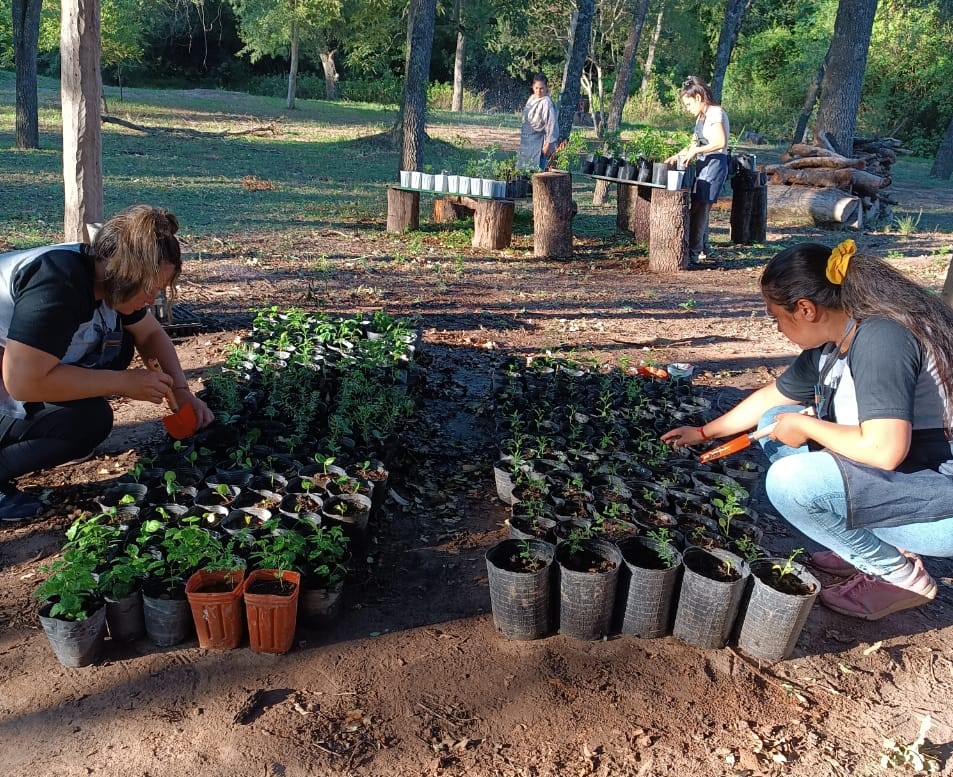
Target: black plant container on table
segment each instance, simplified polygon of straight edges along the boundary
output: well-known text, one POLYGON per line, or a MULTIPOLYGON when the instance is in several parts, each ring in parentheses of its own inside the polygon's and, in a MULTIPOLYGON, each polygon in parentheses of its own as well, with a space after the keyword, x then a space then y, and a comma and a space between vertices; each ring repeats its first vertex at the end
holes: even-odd
POLYGON ((724 648, 737 616, 750 572, 746 563, 739 556, 722 549, 707 550, 693 546, 686 549, 683 555, 684 571, 673 630, 674 636, 689 644, 702 648, 724 648))
POLYGON ((598 640, 607 636, 610 630, 619 575, 623 562, 619 549, 613 543, 596 539, 579 540, 580 552, 572 553, 572 542, 562 542, 557 546, 555 557, 558 564, 560 584, 559 634, 583 640, 598 640))
POLYGON ((609 165, 611 161, 610 157, 600 156, 595 159, 592 174, 598 176, 605 176, 609 165))
POLYGON ((765 661, 781 661, 790 656, 821 588, 819 581, 803 565, 780 558, 768 558, 751 561, 750 566, 753 585, 742 617, 737 646, 747 654, 765 661), (785 568, 789 570, 782 578, 780 587, 777 571, 785 568), (785 587, 789 590, 778 590, 785 587))
POLYGON ((486 556, 493 620, 496 628, 503 637, 515 640, 530 640, 542 638, 552 633, 555 627, 554 599, 552 589, 554 546, 536 539, 523 540, 509 539, 497 544, 487 552, 486 556), (536 560, 536 569, 525 568, 526 556, 536 560))

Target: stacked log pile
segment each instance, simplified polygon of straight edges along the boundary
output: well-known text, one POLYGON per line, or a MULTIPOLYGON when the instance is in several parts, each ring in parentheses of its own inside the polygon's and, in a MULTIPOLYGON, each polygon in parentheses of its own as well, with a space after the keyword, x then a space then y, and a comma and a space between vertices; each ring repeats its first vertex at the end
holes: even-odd
POLYGON ((768 201, 769 219, 772 223, 785 225, 820 224, 843 224, 857 228, 866 223, 892 218, 892 205, 896 204, 888 190, 892 182, 890 171, 900 145, 899 141, 890 138, 878 139, 856 138, 850 158, 839 154, 828 145, 795 144, 781 156, 781 164, 764 166, 764 170, 768 177, 768 201))

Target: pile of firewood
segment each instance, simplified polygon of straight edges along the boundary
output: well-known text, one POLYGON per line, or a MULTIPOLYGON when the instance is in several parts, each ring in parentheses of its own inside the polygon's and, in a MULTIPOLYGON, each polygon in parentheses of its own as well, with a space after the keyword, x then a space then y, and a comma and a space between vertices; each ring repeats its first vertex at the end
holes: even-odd
POLYGON ((892 218, 892 207, 896 202, 887 191, 892 182, 890 170, 901 144, 893 138, 855 138, 850 158, 839 154, 821 137, 822 145, 795 144, 781 156, 781 165, 767 165, 763 168, 768 177, 768 216, 772 223, 837 223, 860 228, 863 224, 892 218))

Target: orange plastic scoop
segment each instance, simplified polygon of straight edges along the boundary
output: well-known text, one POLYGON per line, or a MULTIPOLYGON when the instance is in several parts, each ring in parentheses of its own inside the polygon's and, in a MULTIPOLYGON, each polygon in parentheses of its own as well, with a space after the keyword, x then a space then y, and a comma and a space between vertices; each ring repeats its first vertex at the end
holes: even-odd
MULTIPOLYGON (((190 405, 179 406, 171 389, 169 389, 164 397, 172 413, 163 418, 163 423, 168 433, 172 438, 180 440, 191 436, 197 431, 198 423, 194 408, 190 405)), ((159 372, 163 371, 157 359, 151 358, 144 361, 150 370, 159 372)))

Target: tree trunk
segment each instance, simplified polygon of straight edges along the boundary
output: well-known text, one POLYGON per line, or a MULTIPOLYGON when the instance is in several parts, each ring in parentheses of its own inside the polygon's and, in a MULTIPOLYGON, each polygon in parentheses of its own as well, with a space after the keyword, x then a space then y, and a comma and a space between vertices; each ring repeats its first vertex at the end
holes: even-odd
POLYGON ((933 164, 929 173, 930 177, 946 180, 953 174, 953 119, 952 117, 944 137, 939 146, 933 164))
POLYGON ((819 188, 801 186, 767 185, 767 196, 768 217, 773 226, 805 226, 839 224, 857 224, 859 229, 861 216, 861 200, 835 188, 819 188))
POLYGON ((497 250, 509 247, 511 243, 515 209, 515 205, 512 200, 482 199, 477 202, 474 214, 474 232, 472 240, 472 248, 497 250))
POLYGON ((457 0, 455 7, 456 47, 454 60, 453 85, 451 112, 463 112, 464 83, 463 73, 464 69, 466 40, 463 19, 463 14, 465 6, 465 0, 457 0))
POLYGON ((409 191, 391 187, 387 189, 387 222, 386 231, 390 233, 398 233, 410 230, 416 230, 419 226, 420 191, 409 191))
POLYGON ((801 114, 798 119, 794 133, 792 144, 799 144, 803 142, 807 126, 817 101, 830 55, 830 48, 829 48, 821 64, 817 70, 809 87, 806 95, 801 114))
POLYGON ((401 149, 400 170, 419 170, 423 164, 426 114, 426 99, 435 22, 436 0, 412 0, 408 23, 413 27, 407 31, 410 42, 400 113, 398 119, 401 149))
POLYGON ((579 103, 580 87, 580 80, 588 49, 594 11, 595 0, 578 0, 578 12, 570 57, 567 62, 565 87, 559 98, 557 117, 558 134, 560 139, 568 138, 571 132, 576 110, 579 103))
POLYGON ((713 77, 710 85, 716 104, 720 104, 725 74, 743 21, 754 0, 727 0, 724 19, 719 38, 714 64, 713 77))
POLYGON ((38 39, 42 0, 13 0, 12 9, 13 36, 16 79, 16 107, 16 147, 20 149, 30 149, 39 148, 37 88, 37 61, 38 39))
MULTIPOLYGON (((616 68, 616 78, 605 124, 604 129, 611 132, 618 130, 625 104, 629 95, 633 66, 647 12, 648 0, 632 0, 632 17, 624 49, 616 68)), ((607 181, 597 180, 594 188, 593 205, 601 205, 605 203, 609 185, 607 181)))
POLYGON ((325 81, 325 96, 327 100, 337 100, 339 97, 338 84, 339 77, 334 60, 334 55, 335 51, 324 48, 319 52, 325 81))
POLYGON ((534 254, 535 258, 570 258, 573 252, 572 229, 572 220, 576 213, 576 206, 572 199, 572 183, 570 174, 559 171, 552 171, 532 175, 533 205, 534 254))
POLYGON ((617 196, 617 229, 631 233, 636 242, 648 244, 650 236, 650 214, 652 193, 653 189, 647 186, 619 185, 617 196))
POLYGON ((616 78, 606 120, 606 129, 610 131, 618 130, 620 125, 624 107, 628 98, 631 86, 631 79, 636 55, 639 46, 648 8, 648 0, 632 0, 632 16, 625 44, 622 55, 616 66, 616 78))
POLYGON ((286 105, 286 109, 291 110, 295 108, 297 74, 298 70, 298 51, 299 47, 298 32, 298 27, 296 22, 292 21, 291 39, 290 48, 290 62, 286 105))
POLYGON ((61 4, 61 85, 64 192, 65 197, 64 220, 65 241, 82 241, 87 238, 85 224, 104 221, 100 97, 102 89, 100 70, 100 0, 77 0, 61 4))
POLYGON ((650 213, 649 260, 648 271, 659 273, 669 273, 687 269, 689 262, 688 230, 690 209, 690 191, 683 189, 672 191, 657 188, 652 194, 650 213))
POLYGON ((855 132, 857 112, 860 102, 873 23, 877 6, 877 0, 840 0, 834 26, 834 31, 830 47, 830 54, 822 84, 817 120, 818 134, 825 133, 837 152, 847 156, 852 155, 852 143, 855 132))
POLYGON ((658 11, 656 23, 643 67, 642 81, 640 87, 640 93, 644 93, 648 85, 652 72, 657 45, 661 35, 663 18, 665 4, 665 0, 661 0, 658 11))

